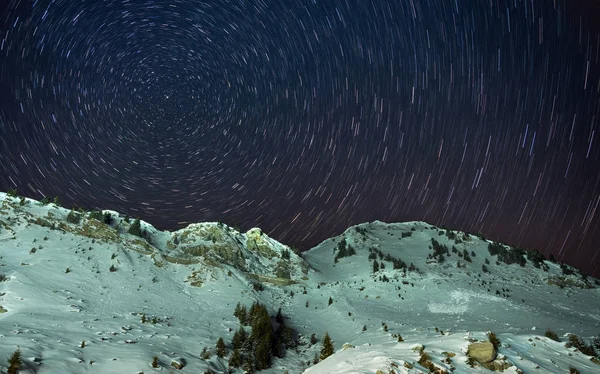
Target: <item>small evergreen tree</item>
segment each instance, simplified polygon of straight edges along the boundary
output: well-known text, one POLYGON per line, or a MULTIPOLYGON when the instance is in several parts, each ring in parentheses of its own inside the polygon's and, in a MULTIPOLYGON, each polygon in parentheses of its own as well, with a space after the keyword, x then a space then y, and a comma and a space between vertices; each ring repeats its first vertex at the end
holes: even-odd
POLYGON ((329 296, 328 305, 331 305, 333 303, 333 299, 330 297, 329 296))
POLYGON ((555 341, 560 342, 560 340, 557 334, 553 331, 549 329, 545 332, 545 336, 555 341))
POLYGON ((283 324, 284 320, 282 315, 281 308, 279 308, 277 313, 275 319, 278 324, 283 324))
POLYGON ((67 222, 74 224, 78 224, 80 222, 81 216, 81 215, 77 213, 72 209, 71 210, 67 216, 67 222))
POLYGON ((141 229, 141 225, 139 217, 138 219, 137 217, 131 225, 128 231, 129 234, 134 235, 139 237, 143 237, 143 235, 141 229))
POLYGON ((374 260, 373 265, 373 273, 375 273, 379 271, 379 264, 377 260, 374 260))
POLYGON ((238 368, 242 363, 242 357, 238 349, 234 349, 231 356, 229 360, 229 367, 232 368, 238 368))
POLYGON ((247 356, 242 366, 244 373, 249 374, 250 374, 254 373, 254 363, 251 355, 250 355, 248 356, 247 356))
POLYGON ((499 348, 501 343, 500 341, 495 334, 495 333, 492 332, 488 332, 487 335, 490 343, 497 349, 499 348))
POLYGON ((88 217, 91 219, 95 219, 102 222, 103 220, 103 215, 102 211, 98 210, 94 210, 96 211, 91 211, 88 217))
POLYGON ((226 353, 226 347, 224 341, 222 337, 220 337, 217 342, 216 345, 216 352, 217 356, 221 358, 225 357, 226 353))
POLYGON ((113 221, 113 217, 112 217, 111 213, 107 212, 103 214, 103 221, 106 225, 110 225, 113 221))
POLYGON ((465 260, 465 261, 470 262, 472 262, 471 258, 467 250, 465 248, 463 251, 463 256, 465 260))
POLYGON ((21 363, 22 356, 21 352, 19 348, 17 348, 17 349, 8 360, 9 367, 8 368, 7 374, 18 374, 22 367, 22 361, 21 363))
POLYGON ((245 330, 241 325, 240 328, 235 332, 233 337, 232 340, 232 346, 234 350, 239 349, 243 347, 245 341, 247 340, 248 336, 245 330))
POLYGON ((320 352, 320 360, 323 360, 330 356, 334 353, 334 349, 332 341, 330 337, 327 332, 326 332, 323 338, 323 344, 322 348, 320 352))

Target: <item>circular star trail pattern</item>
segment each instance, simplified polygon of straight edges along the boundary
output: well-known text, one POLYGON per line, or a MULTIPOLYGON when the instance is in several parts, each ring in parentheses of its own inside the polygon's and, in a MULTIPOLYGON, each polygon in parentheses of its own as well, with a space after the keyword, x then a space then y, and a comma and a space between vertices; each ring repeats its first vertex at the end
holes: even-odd
POLYGON ((219 220, 246 229, 257 225, 282 242, 306 249, 354 224, 377 219, 390 222, 417 220, 483 234, 490 238, 538 250, 598 275, 600 180, 600 34, 594 15, 600 10, 594 1, 473 1, 289 0, 225 1, 23 0, 11 1, 3 11, 0 26, 0 188, 36 198, 59 196, 63 205, 117 210, 144 219, 163 229, 177 229, 191 222, 219 220))

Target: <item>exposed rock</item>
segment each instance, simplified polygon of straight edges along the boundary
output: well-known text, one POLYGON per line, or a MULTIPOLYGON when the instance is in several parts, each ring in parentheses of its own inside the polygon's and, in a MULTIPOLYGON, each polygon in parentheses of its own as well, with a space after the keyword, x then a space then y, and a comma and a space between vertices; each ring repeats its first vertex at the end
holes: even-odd
POLYGON ((483 342, 479 342, 475 343, 469 345, 467 355, 482 364, 488 363, 492 361, 496 358, 497 353, 495 348, 491 342, 487 341, 483 342))
POLYGON ((173 358, 170 365, 175 368, 179 370, 186 366, 186 360, 183 358, 173 358))
POLYGON ((503 371, 514 365, 509 362, 502 360, 495 360, 488 363, 483 364, 483 366, 492 371, 503 371))

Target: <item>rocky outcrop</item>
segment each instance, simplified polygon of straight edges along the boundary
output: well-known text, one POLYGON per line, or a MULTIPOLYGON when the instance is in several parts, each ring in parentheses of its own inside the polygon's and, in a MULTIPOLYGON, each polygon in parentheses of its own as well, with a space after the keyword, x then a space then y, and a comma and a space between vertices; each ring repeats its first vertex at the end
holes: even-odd
POLYGON ((467 355, 482 364, 488 363, 494 361, 497 355, 496 349, 491 342, 487 341, 483 342, 477 342, 469 345, 467 355))

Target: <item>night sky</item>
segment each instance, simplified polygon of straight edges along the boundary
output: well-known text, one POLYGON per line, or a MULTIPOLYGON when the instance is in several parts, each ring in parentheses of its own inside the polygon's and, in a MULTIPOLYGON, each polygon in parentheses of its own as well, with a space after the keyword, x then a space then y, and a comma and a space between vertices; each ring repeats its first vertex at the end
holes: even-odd
POLYGON ((484 233, 487 238, 538 250, 599 276, 600 272, 600 10, 599 1, 464 0, 195 0, 18 0, 3 6, 0 22, 0 190, 16 189, 20 194, 37 199, 58 196, 64 206, 111 209, 137 216, 162 229, 177 229, 198 221, 221 221, 245 230, 257 226, 283 243, 306 249, 354 224, 378 219, 389 222, 420 220, 455 229, 484 233))

